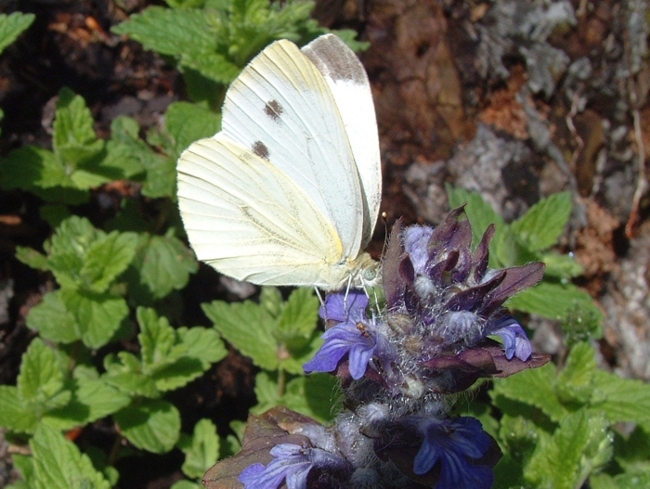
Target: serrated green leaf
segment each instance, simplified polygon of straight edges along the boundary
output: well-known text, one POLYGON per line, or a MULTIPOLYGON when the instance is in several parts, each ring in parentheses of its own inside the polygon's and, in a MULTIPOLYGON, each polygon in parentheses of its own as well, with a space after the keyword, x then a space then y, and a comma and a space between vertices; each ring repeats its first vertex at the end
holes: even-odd
POLYGON ((287 384, 286 392, 280 403, 295 411, 299 412, 315 419, 321 422, 326 423, 333 421, 336 414, 336 407, 340 402, 340 385, 335 377, 327 374, 310 374, 310 375, 293 379, 287 384))
POLYGON ((54 153, 43 148, 27 145, 13 151, 2 162, 2 172, 0 176, 0 182, 5 189, 19 188, 35 192, 39 189, 46 189, 58 186, 67 187, 73 187, 73 183, 66 172, 62 163, 54 153))
POLYGON ((61 223, 45 248, 48 254, 48 266, 55 276, 59 284, 64 287, 75 288, 83 284, 83 279, 79 276, 84 263, 85 255, 92 242, 105 236, 103 232, 94 228, 87 219, 77 216, 73 216, 61 223))
POLYGON ((26 321, 28 327, 39 332, 42 337, 54 342, 67 344, 80 339, 82 334, 78 327, 76 319, 73 313, 69 311, 61 298, 61 291, 57 290, 49 293, 44 296, 42 302, 30 310, 26 321))
POLYGON ((96 471, 87 455, 81 453, 73 443, 65 439, 63 435, 54 429, 41 424, 36 430, 35 434, 30 443, 33 456, 34 470, 34 481, 29 481, 35 489, 110 489, 110 485, 100 472, 96 471))
POLYGON ((183 473, 192 479, 200 479, 209 468, 216 463, 219 451, 219 440, 216 427, 209 419, 201 419, 196 424, 194 428, 192 437, 179 446, 185 454, 185 460, 182 466, 183 473))
POLYGON ((35 15, 30 13, 26 14, 19 12, 15 12, 9 15, 0 14, 0 54, 8 46, 14 42, 20 34, 30 26, 35 19, 35 15))
POLYGON ((108 293, 97 294, 80 290, 74 290, 62 289, 60 297, 68 311, 74 314, 77 324, 77 328, 85 345, 91 348, 99 348, 109 342, 113 336, 118 330, 123 320, 127 317, 129 310, 125 300, 121 297, 112 295, 108 293))
POLYGON ((179 439, 180 433, 180 412, 170 403, 163 400, 144 400, 140 405, 127 407, 118 412, 113 416, 121 432, 132 444, 141 449, 160 454, 170 451, 179 439))
POLYGON ((278 323, 275 336, 281 343, 286 344, 290 350, 299 350, 305 347, 312 338, 317 324, 319 302, 311 288, 298 288, 293 291, 289 297, 278 319, 278 323))
POLYGON ((153 154, 143 162, 147 175, 146 179, 142 188, 142 194, 147 197, 154 198, 159 198, 166 197, 175 198, 176 188, 176 159, 157 154, 153 154))
MULTIPOLYGON (((16 481, 18 485, 14 484, 13 489, 32 489, 26 481, 34 480, 34 469, 33 458, 34 457, 17 453, 13 453, 12 456, 14 466, 20 473, 25 481, 16 481)), ((8 486, 7 489, 11 489, 13 486, 8 486)))
POLYGON ((255 414, 260 414, 278 405, 282 405, 322 422, 330 422, 336 414, 335 406, 339 401, 340 394, 336 378, 326 374, 314 374, 294 378, 287 382, 284 393, 280 393, 279 384, 277 380, 277 375, 262 371, 256 376, 255 391, 258 404, 250 411, 255 414))
POLYGON ((189 328, 182 328, 176 329, 177 343, 174 348, 180 349, 184 354, 174 362, 163 366, 156 369, 152 376, 156 386, 161 391, 166 391, 176 389, 185 385, 202 375, 213 363, 225 357, 227 352, 216 331, 200 327, 189 328))
MULTIPOLYGON (((93 126, 93 118, 83 98, 65 87, 59 91, 53 128, 53 137, 52 141, 54 152, 65 164, 73 167, 96 156, 103 150, 104 142, 97 139, 93 126)), ((89 188, 97 184, 92 179, 88 180, 89 175, 77 175, 79 181, 75 182, 79 188, 89 188)))
POLYGON ((210 137, 220 130, 221 122, 221 116, 209 110, 198 105, 185 102, 175 102, 170 105, 165 115, 166 127, 168 133, 172 136, 177 156, 193 142, 203 138, 210 137))
POLYGON ((56 358, 54 351, 43 343, 39 338, 34 338, 22 358, 20 370, 17 381, 18 392, 23 405, 33 408, 38 417, 47 410, 65 405, 71 399, 71 393, 64 388, 64 374, 56 358))
POLYGON ((141 363, 139 359, 129 352, 121 351, 116 355, 107 355, 104 360, 104 366, 106 373, 101 377, 107 383, 115 387, 121 391, 132 396, 141 396, 151 398, 156 398, 160 397, 160 393, 151 377, 142 373, 141 363))
POLYGON ((594 389, 593 381, 596 368, 597 368, 594 350, 587 342, 580 343, 573 347, 567 359, 565 366, 558 376, 555 390, 558 397, 563 404, 582 405, 586 404, 592 397, 594 389))
POLYGON ((17 387, 4 385, 0 385, 0 426, 16 432, 27 433, 32 433, 38 424, 39 420, 34 411, 24 406, 20 398, 17 387))
POLYGON ((195 273, 198 268, 198 264, 191 250, 175 237, 169 236, 153 236, 142 233, 139 237, 137 251, 126 277, 129 281, 129 294, 137 304, 148 304, 167 295, 173 290, 180 290, 188 283, 190 274, 195 273))
POLYGON ((74 381, 72 392, 72 398, 68 404, 60 408, 49 411, 43 418, 43 422, 52 427, 61 430, 65 430, 91 423, 99 419, 112 414, 125 407, 131 402, 130 396, 98 379, 84 379, 74 381))
POLYGON ((186 355, 189 358, 195 359, 201 362, 203 370, 207 370, 211 365, 226 357, 227 351, 216 330, 198 327, 187 328, 183 327, 176 330, 180 340, 187 346, 186 355))
POLYGON ((47 261, 46 256, 31 248, 21 246, 17 246, 15 256, 18 260, 32 268, 42 271, 48 270, 47 261))
POLYGON ((570 284, 562 284, 551 282, 541 282, 535 286, 520 292, 506 303, 506 306, 520 311, 537 314, 552 319, 564 319, 570 314, 574 313, 593 316, 599 323, 603 318, 602 312, 595 305, 592 298, 585 292, 570 284))
POLYGON ((78 275, 83 279, 85 287, 91 291, 100 293, 105 292, 115 279, 125 270, 135 256, 138 239, 136 233, 119 233, 114 231, 107 236, 103 236, 91 243, 86 250, 82 266, 78 275))
POLYGON ((639 423, 646 431, 650 431, 650 385, 639 380, 623 379, 616 375, 600 370, 596 370, 594 383, 595 389, 594 398, 601 401, 593 404, 592 408, 604 412, 608 420, 613 423, 624 422, 632 422, 639 423))
POLYGON ((603 473, 593 475, 589 480, 589 487, 592 489, 636 489, 644 487, 650 487, 650 472, 638 470, 630 473, 620 474, 613 476, 603 473))
POLYGON ((175 332, 165 317, 159 317, 153 309, 139 307, 136 314, 140 330, 138 337, 141 348, 142 365, 144 373, 149 374, 156 372, 157 370, 175 362, 184 355, 187 349, 184 344, 178 344, 175 332))
POLYGON ((556 366, 552 364, 548 364, 540 368, 527 370, 505 379, 497 379, 490 394, 496 405, 500 406, 500 396, 533 406, 541 410, 553 420, 557 422, 567 415, 568 411, 557 399, 554 388, 554 382, 557 375, 556 366))
POLYGON ((572 489, 580 487, 589 474, 590 469, 594 469, 594 460, 602 460, 600 450, 607 450, 609 446, 608 424, 602 417, 591 416, 584 411, 579 411, 564 417, 560 422, 560 426, 548 443, 540 444, 525 470, 525 479, 535 487, 551 487, 555 489, 572 489))
POLYGON ((133 15, 126 21, 112 28, 113 32, 122 35, 127 35, 131 38, 143 44, 145 48, 161 54, 180 57, 184 55, 196 55, 207 51, 215 45, 216 41, 206 12, 200 9, 192 9, 174 10, 154 6, 146 9, 141 13, 133 15))
POLYGON ((545 274, 548 276, 560 278, 573 277, 577 277, 583 273, 583 268, 571 255, 562 255, 555 253, 547 253, 540 256, 540 260, 546 264, 545 274))
POLYGON ((571 192, 561 192, 541 200, 530 208, 526 214, 511 224, 512 229, 519 239, 530 251, 541 251, 547 249, 556 244, 563 231, 572 210, 571 192))
POLYGON ((267 370, 275 370, 278 366, 278 356, 277 345, 272 333, 276 326, 277 321, 270 316, 262 307, 250 301, 239 303, 230 304, 220 301, 215 301, 209 304, 202 304, 202 309, 213 323, 216 330, 229 342, 243 354, 251 358, 256 365, 267 370))

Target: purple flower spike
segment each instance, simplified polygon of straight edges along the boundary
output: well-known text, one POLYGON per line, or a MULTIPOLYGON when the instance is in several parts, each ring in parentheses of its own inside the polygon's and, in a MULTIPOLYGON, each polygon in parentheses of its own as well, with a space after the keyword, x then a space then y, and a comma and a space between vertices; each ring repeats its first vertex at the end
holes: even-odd
POLYGON ((422 434, 424 439, 420 449, 414 460, 414 472, 419 475, 427 474, 439 461, 440 465, 440 478, 434 489, 490 489, 493 482, 493 472, 488 466, 473 465, 471 461, 482 458, 488 451, 490 447, 490 438, 483 430, 480 421, 470 417, 462 417, 454 420, 439 420, 431 418, 420 418, 417 423, 418 429, 422 434))
POLYGON ((522 361, 526 361, 532 356, 532 346, 525 332, 519 323, 513 317, 505 317, 499 321, 498 325, 499 329, 495 330, 493 334, 500 336, 504 343, 506 357, 509 361, 515 356, 522 361))

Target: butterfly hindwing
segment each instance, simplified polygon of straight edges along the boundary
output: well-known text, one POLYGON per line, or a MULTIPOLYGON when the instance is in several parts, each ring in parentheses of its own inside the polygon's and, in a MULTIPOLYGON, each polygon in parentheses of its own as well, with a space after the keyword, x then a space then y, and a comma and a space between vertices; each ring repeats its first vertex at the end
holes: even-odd
POLYGON ((194 142, 183 154, 178 165, 178 196, 184 223, 188 236, 198 258, 230 276, 260 284, 283 285, 287 283, 286 274, 292 274, 290 281, 295 285, 318 285, 326 259, 331 263, 341 260, 342 248, 335 230, 301 188, 275 167, 240 145, 219 136, 194 142))

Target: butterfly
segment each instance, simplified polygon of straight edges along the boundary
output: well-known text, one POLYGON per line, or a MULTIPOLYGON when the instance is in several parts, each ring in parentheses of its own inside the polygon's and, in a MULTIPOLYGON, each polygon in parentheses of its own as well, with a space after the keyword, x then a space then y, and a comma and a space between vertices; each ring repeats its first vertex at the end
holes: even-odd
POLYGON ((379 279, 379 265, 364 250, 372 236, 379 212, 382 182, 376 117, 367 73, 353 51, 338 36, 327 34, 319 37, 301 49, 288 40, 279 40, 269 45, 246 66, 227 91, 222 112, 222 129, 215 136, 194 142, 182 154, 177 163, 179 208, 189 241, 197 257, 225 275, 261 285, 313 286, 329 291, 350 287, 362 287, 379 279))

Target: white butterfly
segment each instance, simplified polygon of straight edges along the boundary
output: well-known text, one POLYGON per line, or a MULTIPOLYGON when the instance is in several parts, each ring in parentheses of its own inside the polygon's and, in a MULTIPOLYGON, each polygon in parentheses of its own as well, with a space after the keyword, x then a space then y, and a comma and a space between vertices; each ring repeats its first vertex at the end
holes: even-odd
POLYGON ((315 286, 328 290, 338 290, 346 285, 361 286, 378 278, 378 265, 364 250, 371 238, 378 215, 381 195, 381 172, 376 118, 367 74, 355 54, 336 36, 327 33, 301 49, 287 40, 275 41, 249 63, 227 91, 222 114, 222 130, 213 137, 194 142, 178 160, 178 196, 181 215, 191 244, 198 258, 224 274, 261 285, 315 286))

